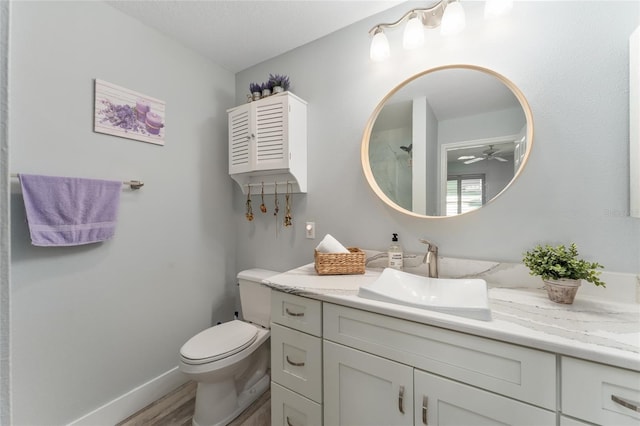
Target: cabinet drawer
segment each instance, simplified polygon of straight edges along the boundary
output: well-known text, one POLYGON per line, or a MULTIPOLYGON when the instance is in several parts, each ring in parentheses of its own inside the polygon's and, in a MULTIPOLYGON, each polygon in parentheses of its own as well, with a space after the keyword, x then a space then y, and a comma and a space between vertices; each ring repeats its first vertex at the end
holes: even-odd
POLYGON ((271 368, 272 380, 317 402, 322 402, 322 346, 321 339, 304 333, 274 324, 272 324, 271 333, 271 368))
POLYGON ((489 425, 501 426, 505 425, 556 426, 556 413, 505 397, 421 371, 415 370, 414 384, 415 388, 415 411, 414 416, 416 425, 489 425))
POLYGON ((320 337, 322 336, 322 304, 320 301, 293 295, 274 290, 272 290, 271 297, 271 321, 294 329, 320 337))
POLYGON ((628 404, 640 406, 640 372, 628 370, 591 362, 568 357, 562 357, 561 366, 561 405, 562 413, 574 417, 598 424, 609 425, 640 425, 640 412, 624 405, 628 404), (614 399, 623 400, 618 404, 614 399))
POLYGON ((322 426, 322 409, 320 405, 292 391, 281 386, 272 381, 271 386, 271 426, 322 426))
POLYGON ((466 383, 503 395, 552 410, 556 410, 556 358, 554 354, 404 320, 325 303, 323 332, 325 339, 330 340, 466 383))

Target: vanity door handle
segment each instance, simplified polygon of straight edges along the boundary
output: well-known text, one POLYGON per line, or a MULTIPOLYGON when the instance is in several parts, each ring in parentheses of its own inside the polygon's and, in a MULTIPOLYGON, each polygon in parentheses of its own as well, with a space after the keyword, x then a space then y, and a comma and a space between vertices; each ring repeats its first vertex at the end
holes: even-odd
POLYGON ((293 426, 289 418, 289 416, 286 417, 286 422, 288 426, 293 426))
POLYGON ((304 312, 296 313, 297 312, 292 312, 287 308, 285 308, 285 311, 287 315, 295 317, 302 317, 306 314, 304 312))
POLYGON ((423 396, 422 411, 422 421, 424 425, 428 425, 428 419, 427 421, 428 413, 428 398, 427 396, 423 396))
POLYGON ((400 413, 404 414, 404 409, 403 405, 404 395, 405 390, 404 386, 399 386, 398 408, 400 412, 400 413))
POLYGON ((640 412, 640 404, 636 402, 616 396, 617 395, 611 395, 611 400, 618 404, 624 406, 622 407, 628 408, 637 412, 640 412))
POLYGON ((289 359, 288 355, 286 356, 286 360, 290 365, 294 366, 301 367, 305 365, 305 362, 294 362, 289 359))

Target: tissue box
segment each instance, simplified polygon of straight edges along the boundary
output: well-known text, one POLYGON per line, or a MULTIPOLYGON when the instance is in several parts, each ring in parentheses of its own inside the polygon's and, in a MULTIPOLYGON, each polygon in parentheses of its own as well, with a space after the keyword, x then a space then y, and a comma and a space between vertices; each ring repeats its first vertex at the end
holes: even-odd
POLYGON ((316 249, 314 255, 316 272, 320 275, 337 275, 360 274, 365 274, 365 252, 357 248, 348 247, 349 253, 320 253, 316 249))

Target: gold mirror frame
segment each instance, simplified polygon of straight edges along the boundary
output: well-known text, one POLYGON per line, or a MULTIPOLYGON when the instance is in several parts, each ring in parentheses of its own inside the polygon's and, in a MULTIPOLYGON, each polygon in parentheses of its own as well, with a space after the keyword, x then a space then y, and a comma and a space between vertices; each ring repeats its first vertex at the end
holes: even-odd
POLYGON ((422 218, 442 219, 466 215, 474 212, 497 199, 509 188, 522 172, 527 163, 533 144, 533 117, 531 109, 524 95, 516 85, 504 76, 492 70, 479 66, 463 64, 434 67, 419 73, 403 81, 389 92, 379 103, 369 118, 363 134, 361 145, 361 162, 365 176, 371 188, 378 197, 390 207, 399 212, 413 217, 422 218), (369 156, 369 142, 375 121, 388 100, 401 89, 408 84, 421 77, 434 72, 449 69, 463 69, 479 71, 495 77, 510 89, 519 102, 526 118, 527 127, 526 132, 527 145, 521 165, 508 184, 498 193, 479 208, 453 216, 429 216, 413 212, 398 205, 385 194, 376 181, 372 171, 369 156))

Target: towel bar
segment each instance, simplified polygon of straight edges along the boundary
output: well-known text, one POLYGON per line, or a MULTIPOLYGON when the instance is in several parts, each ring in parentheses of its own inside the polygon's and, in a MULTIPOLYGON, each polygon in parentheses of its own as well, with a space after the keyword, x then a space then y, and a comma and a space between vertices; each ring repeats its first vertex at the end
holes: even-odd
MULTIPOLYGON (((131 189, 134 190, 140 189, 145 184, 141 181, 137 180, 131 180, 127 181, 123 181, 122 184, 130 186, 131 189)), ((14 178, 18 178, 18 174, 12 172, 11 177, 14 178)))

